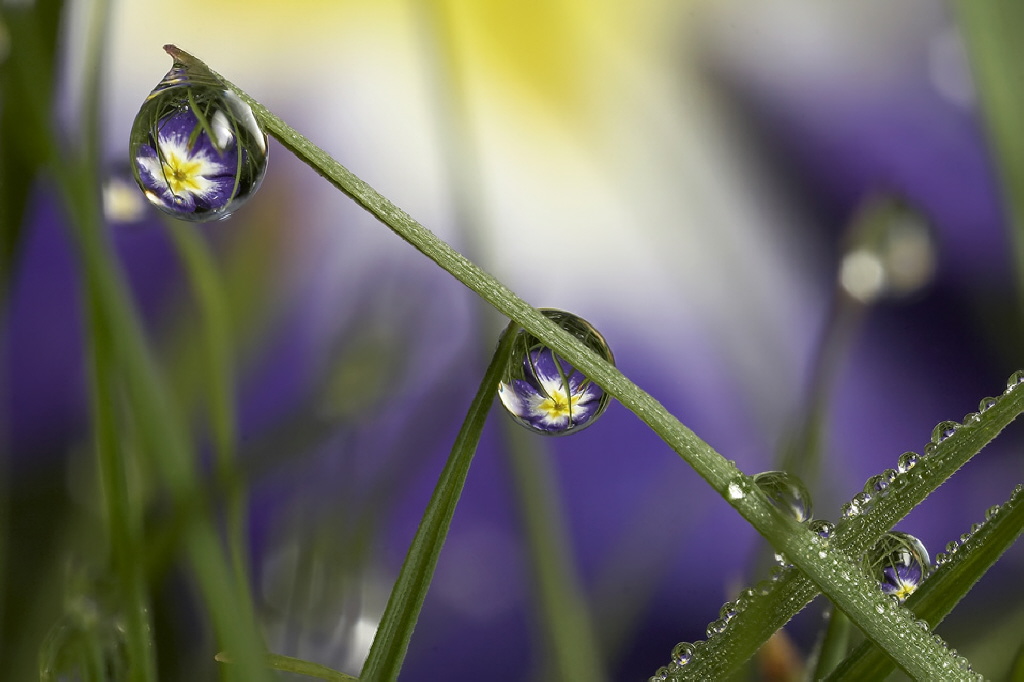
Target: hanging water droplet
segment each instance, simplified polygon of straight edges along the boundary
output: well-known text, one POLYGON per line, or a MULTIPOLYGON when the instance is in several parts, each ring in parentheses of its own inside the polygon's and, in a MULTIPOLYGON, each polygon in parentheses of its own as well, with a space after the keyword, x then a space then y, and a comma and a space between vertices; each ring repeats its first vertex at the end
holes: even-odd
POLYGON ((678 666, 684 666, 690 663, 693 657, 695 649, 692 643, 686 642, 679 642, 673 649, 671 653, 671 661, 678 666))
POLYGON ((994 397, 987 397, 980 400, 978 411, 982 414, 996 405, 998 401, 998 399, 994 397))
MULTIPOLYGON (((516 422, 536 433, 547 435, 559 435, 574 433, 591 424, 605 411, 610 401, 610 396, 564 359, 524 329, 520 329, 498 390, 500 401, 516 422)), ((590 323, 575 315, 560 310, 544 309, 542 313, 608 362, 614 363, 613 355, 604 339, 590 323)))
POLYGON ((1018 386, 1022 383, 1024 383, 1024 370, 1018 370, 1009 376, 1006 386, 1006 393, 1010 393, 1018 386))
POLYGON ((176 218, 192 221, 206 221, 227 218, 257 190, 266 172, 268 154, 267 137, 256 120, 250 107, 231 91, 211 73, 200 66, 187 66, 176 59, 172 68, 146 99, 135 119, 130 133, 129 152, 135 179, 149 201, 160 210, 176 218))
POLYGON ((924 545, 916 538, 908 534, 896 531, 889 531, 882 536, 873 548, 864 555, 864 564, 869 574, 879 582, 884 593, 895 597, 900 603, 916 590, 930 569, 930 559, 924 545))
POLYGON ((942 421, 934 427, 931 437, 931 441, 937 445, 952 436, 961 425, 954 421, 942 421))
POLYGON ((802 524, 811 517, 811 500, 810 495, 806 487, 799 478, 785 471, 766 471, 753 476, 753 481, 776 507, 802 524))
POLYGON ((827 541, 831 537, 835 530, 835 526, 832 522, 821 519, 811 521, 809 528, 813 532, 819 537, 827 541))
POLYGON ((906 452, 901 454, 897 463, 897 471, 902 474, 904 474, 912 469, 918 462, 920 458, 918 454, 914 452, 906 452))

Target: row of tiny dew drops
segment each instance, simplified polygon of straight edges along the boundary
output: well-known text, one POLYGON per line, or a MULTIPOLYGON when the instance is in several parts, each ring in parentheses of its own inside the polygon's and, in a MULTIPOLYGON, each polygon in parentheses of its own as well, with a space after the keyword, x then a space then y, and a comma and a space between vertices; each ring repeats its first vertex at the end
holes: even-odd
MULTIPOLYGON (((129 139, 133 176, 148 200, 160 210, 179 219, 199 222, 227 218, 255 193, 265 176, 268 156, 267 137, 250 108, 202 65, 181 63, 175 48, 164 48, 176 58, 171 70, 145 100, 134 122, 129 139)), ((535 433, 552 436, 574 433, 591 424, 606 410, 611 397, 531 333, 519 328, 497 390, 501 403, 515 422, 535 433)), ((889 531, 862 558, 863 569, 899 604, 912 594, 931 569, 928 552, 920 541, 905 533, 889 531)), ((775 505, 801 523, 807 523, 818 538, 826 542, 836 527, 829 521, 812 519, 810 495, 801 481, 787 472, 771 471, 756 475, 752 480, 775 505)), ((908 452, 899 457, 896 469, 888 469, 866 481, 865 488, 841 509, 844 520, 865 512, 875 500, 885 496, 920 460, 918 453, 908 452)), ((545 309, 540 312, 611 364, 615 360, 604 338, 587 320, 561 310, 545 309)), ((720 635, 757 594, 766 595, 788 562, 779 554, 773 575, 722 606, 718 619, 707 625, 708 638, 720 635)), ((966 416, 962 424, 946 420, 937 425, 924 451, 925 457, 960 428, 980 421, 980 414, 996 404, 997 398, 985 398, 977 411, 966 416)), ((670 664, 658 670, 649 680, 659 682, 680 671, 692 660, 704 643, 680 642, 672 651, 670 664)), ((960 546, 953 540, 936 559, 939 565, 960 546)), ((1023 370, 1009 377, 1007 393, 1024 381, 1023 370)), ((992 507, 986 518, 996 515, 999 507, 992 507)))
MULTIPOLYGON (((901 604, 917 589, 933 568, 927 550, 921 541, 909 534, 897 531, 888 531, 861 558, 860 566, 896 604, 901 604)), ((776 563, 769 578, 743 590, 736 599, 722 605, 717 619, 707 625, 705 641, 678 643, 671 651, 669 665, 659 668, 647 682, 665 682, 681 676, 711 639, 726 632, 731 622, 758 596, 765 597, 790 565, 783 555, 776 554, 776 563)), ((833 522, 811 518, 811 499, 806 487, 796 476, 783 471, 770 471, 754 475, 753 481, 776 507, 801 523, 806 523, 820 541, 827 542, 835 530, 833 522)), ((873 503, 906 484, 914 468, 921 460, 921 455, 907 451, 898 457, 896 469, 888 469, 868 479, 863 489, 841 508, 842 519, 847 519, 866 513, 873 503)), ((967 414, 962 422, 944 421, 936 425, 924 450, 924 457, 932 455, 938 446, 961 428, 970 427, 980 422, 982 414, 1000 402, 998 397, 987 397, 980 402, 978 411, 967 414)), ((941 566, 987 522, 996 517, 1001 509, 998 504, 987 509, 984 522, 974 524, 969 532, 950 542, 936 558, 935 567, 941 566)), ((1024 383, 1024 369, 1009 376, 1004 394, 1008 395, 1024 383)), ((950 648, 953 659, 962 673, 972 673, 969 661, 950 648)), ((925 630, 931 629, 926 621, 917 618, 916 623, 925 630)), ((1024 486, 1018 485, 1013 492, 1014 498, 1024 492, 1024 486)), ((945 647, 944 641, 936 634, 936 640, 945 647)), ((974 679, 984 680, 982 674, 974 679)))

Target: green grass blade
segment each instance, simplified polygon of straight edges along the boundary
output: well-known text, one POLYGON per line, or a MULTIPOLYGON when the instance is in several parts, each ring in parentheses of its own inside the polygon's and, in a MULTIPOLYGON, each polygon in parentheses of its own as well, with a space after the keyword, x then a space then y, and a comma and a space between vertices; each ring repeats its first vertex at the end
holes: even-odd
POLYGON ((551 462, 545 441, 533 446, 539 439, 506 419, 508 460, 531 561, 539 619, 548 648, 549 665, 552 669, 545 679, 602 681, 607 678, 601 664, 603 659, 596 642, 594 629, 585 598, 574 568, 570 543, 551 462))
MULTIPOLYGON (((829 544, 850 556, 858 556, 874 543, 882 533, 890 529, 1005 428, 1024 410, 1024 392, 1018 388, 1001 397, 972 424, 957 429, 952 436, 938 445, 932 455, 924 458, 906 474, 901 475, 893 485, 895 490, 875 503, 866 513, 840 523, 829 544)), ((749 605, 734 618, 725 632, 709 640, 680 674, 680 679, 697 680, 720 679, 750 657, 778 629, 784 625, 820 592, 815 585, 798 571, 788 570, 777 581, 765 585, 764 594, 755 594, 750 600, 749 605)))
POLYGON ((509 325, 504 332, 471 405, 412 542, 391 594, 360 676, 366 682, 383 682, 397 679, 444 543, 489 411, 495 397, 502 372, 507 364, 515 337, 515 325, 509 325))
MULTIPOLYGON (((1019 488, 992 518, 985 521, 977 531, 930 576, 907 600, 906 606, 933 628, 941 622, 984 574, 1017 539, 1024 528, 1024 495, 1019 488)), ((835 671, 828 679, 850 681, 868 679, 883 679, 893 668, 893 662, 871 642, 865 642, 856 649, 835 671)))
POLYGON ((975 85, 987 129, 990 153, 997 168, 1013 247, 1021 309, 1024 315, 1024 128, 1020 125, 1024 117, 1024 4, 1017 0, 957 0, 954 4, 971 65, 975 85))
MULTIPOLYGON (((268 668, 279 671, 311 677, 332 682, 358 682, 358 678, 342 673, 320 664, 293 657, 276 654, 266 654, 265 661, 268 668)), ((220 662, 229 664, 233 662, 229 655, 219 654, 215 658, 220 662)))

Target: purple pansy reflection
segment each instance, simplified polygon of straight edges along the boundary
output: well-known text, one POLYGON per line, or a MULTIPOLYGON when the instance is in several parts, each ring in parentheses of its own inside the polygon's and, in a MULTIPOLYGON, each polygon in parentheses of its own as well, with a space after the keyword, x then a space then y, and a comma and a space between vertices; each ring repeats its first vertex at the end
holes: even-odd
POLYGON ((881 590, 886 594, 895 596, 901 604, 918 588, 930 568, 930 557, 922 542, 914 536, 901 532, 891 531, 881 537, 874 547, 864 557, 870 573, 880 581, 881 590))
POLYGON ((151 203, 161 210, 177 218, 194 221, 214 220, 227 217, 257 189, 265 173, 267 158, 267 141, 250 108, 233 93, 209 77, 191 74, 180 66, 175 66, 147 99, 135 120, 130 139, 133 172, 139 185, 151 203))
MULTIPOLYGON (((518 423, 535 432, 546 435, 559 435, 576 431, 592 423, 608 407, 609 396, 573 366, 524 330, 520 330, 498 392, 503 405, 518 423)), ((607 360, 613 363, 613 356, 602 336, 585 320, 569 313, 548 309, 541 312, 607 360)))

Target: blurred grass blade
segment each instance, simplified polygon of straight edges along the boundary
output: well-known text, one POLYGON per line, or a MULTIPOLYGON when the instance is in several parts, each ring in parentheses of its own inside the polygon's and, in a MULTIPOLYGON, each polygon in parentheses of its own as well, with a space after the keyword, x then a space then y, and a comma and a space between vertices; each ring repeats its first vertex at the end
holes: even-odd
POLYGON ((1020 125, 1024 118, 1024 4, 1018 0, 957 0, 955 5, 986 127, 990 153, 997 169, 1013 247, 1018 286, 1019 303, 1024 316, 1024 126, 1020 125))
MULTIPOLYGON (((948 555, 947 560, 935 570, 907 600, 905 606, 934 629, 1005 551, 1011 547, 1024 529, 1024 497, 1019 486, 1011 498, 968 539, 955 553, 948 555)), ((850 681, 869 679, 883 679, 894 667, 892 660, 870 642, 864 642, 840 665, 828 679, 850 681)))
POLYGON ((509 464, 525 533, 537 596, 538 618, 548 644, 550 674, 540 676, 545 679, 599 681, 606 679, 588 607, 574 567, 566 523, 560 508, 556 482, 546 443, 511 422, 504 419, 509 464))
MULTIPOLYGON (((265 659, 267 667, 274 670, 325 680, 329 682, 358 682, 358 678, 337 671, 323 665, 297 658, 276 654, 267 654, 265 659)), ((220 653, 214 658, 218 661, 230 665, 233 661, 230 656, 220 653)))
POLYGON ((515 336, 516 325, 510 324, 506 328, 475 396, 417 530, 391 594, 360 676, 365 682, 385 682, 397 679, 444 543, 489 411, 495 398, 500 378, 509 358, 515 336))

